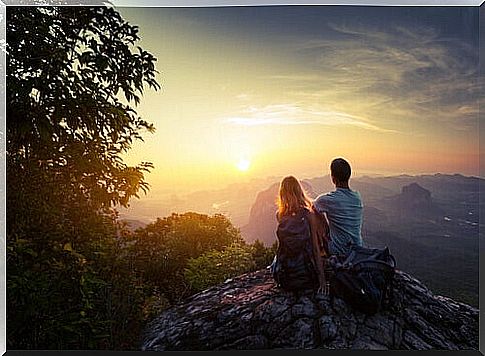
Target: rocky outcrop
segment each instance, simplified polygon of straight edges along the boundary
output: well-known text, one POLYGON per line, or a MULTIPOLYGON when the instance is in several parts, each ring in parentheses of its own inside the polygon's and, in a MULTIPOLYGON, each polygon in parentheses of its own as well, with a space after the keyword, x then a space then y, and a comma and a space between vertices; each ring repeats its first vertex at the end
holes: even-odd
POLYGON ((478 349, 478 339, 479 313, 477 309, 441 296, 435 296, 420 282, 404 272, 398 271, 395 277, 393 303, 389 308, 373 316, 367 316, 351 309, 342 299, 315 294, 312 290, 296 294, 283 291, 277 287, 268 271, 262 271, 246 274, 195 295, 181 304, 168 309, 147 326, 142 347, 143 350, 197 350, 311 348, 334 349, 447 349, 451 350, 466 349, 478 349))
POLYGON ((392 210, 394 210, 404 217, 411 217, 415 216, 424 217, 433 217, 442 216, 443 212, 435 203, 432 198, 430 191, 415 183, 410 184, 402 187, 401 194, 391 198, 391 202, 394 206, 392 210))

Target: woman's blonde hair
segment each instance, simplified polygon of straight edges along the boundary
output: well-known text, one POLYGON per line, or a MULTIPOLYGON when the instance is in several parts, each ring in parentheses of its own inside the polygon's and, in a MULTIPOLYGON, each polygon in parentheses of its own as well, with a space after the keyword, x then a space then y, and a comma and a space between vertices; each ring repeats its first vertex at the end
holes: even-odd
POLYGON ((278 216, 280 217, 294 213, 298 212, 302 208, 306 208, 310 209, 312 204, 311 200, 306 194, 299 181, 295 177, 291 176, 287 176, 281 181, 279 191, 277 202, 278 208, 278 216))

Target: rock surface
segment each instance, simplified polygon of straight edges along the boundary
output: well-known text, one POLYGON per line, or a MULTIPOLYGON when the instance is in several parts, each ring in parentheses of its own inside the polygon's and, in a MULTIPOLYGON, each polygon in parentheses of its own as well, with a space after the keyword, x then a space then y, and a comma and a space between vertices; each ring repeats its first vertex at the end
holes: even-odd
POLYGON ((155 351, 170 350, 278 349, 287 348, 307 349, 311 348, 334 349, 446 349, 450 350, 467 349, 478 349, 479 310, 472 307, 441 296, 435 296, 420 282, 404 272, 398 271, 394 283, 394 303, 387 309, 373 316, 367 316, 351 309, 342 299, 315 294, 312 290, 294 294, 277 288, 269 272, 262 270, 238 277, 195 295, 181 304, 168 309, 148 325, 144 338, 142 349, 155 351))

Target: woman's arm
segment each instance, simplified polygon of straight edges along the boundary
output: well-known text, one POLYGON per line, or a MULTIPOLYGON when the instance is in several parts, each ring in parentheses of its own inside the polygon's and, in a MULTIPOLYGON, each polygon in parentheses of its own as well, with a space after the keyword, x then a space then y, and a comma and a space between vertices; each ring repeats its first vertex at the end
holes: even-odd
POLYGON ((324 233, 324 227, 322 223, 321 219, 316 212, 312 211, 309 215, 311 235, 312 239, 314 260, 316 265, 318 274, 320 287, 318 291, 322 291, 326 294, 328 293, 325 275, 324 272, 324 266, 322 256, 322 252, 320 243, 319 234, 324 233))

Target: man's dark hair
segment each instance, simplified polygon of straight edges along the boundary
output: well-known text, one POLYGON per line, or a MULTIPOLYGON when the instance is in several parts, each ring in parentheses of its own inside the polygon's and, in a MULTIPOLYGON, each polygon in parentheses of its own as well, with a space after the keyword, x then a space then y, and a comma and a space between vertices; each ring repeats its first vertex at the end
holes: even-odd
POLYGON ((351 168, 349 164, 345 159, 341 158, 337 158, 332 161, 332 162, 330 166, 331 174, 335 179, 337 182, 342 183, 346 183, 350 179, 351 173, 351 168))

